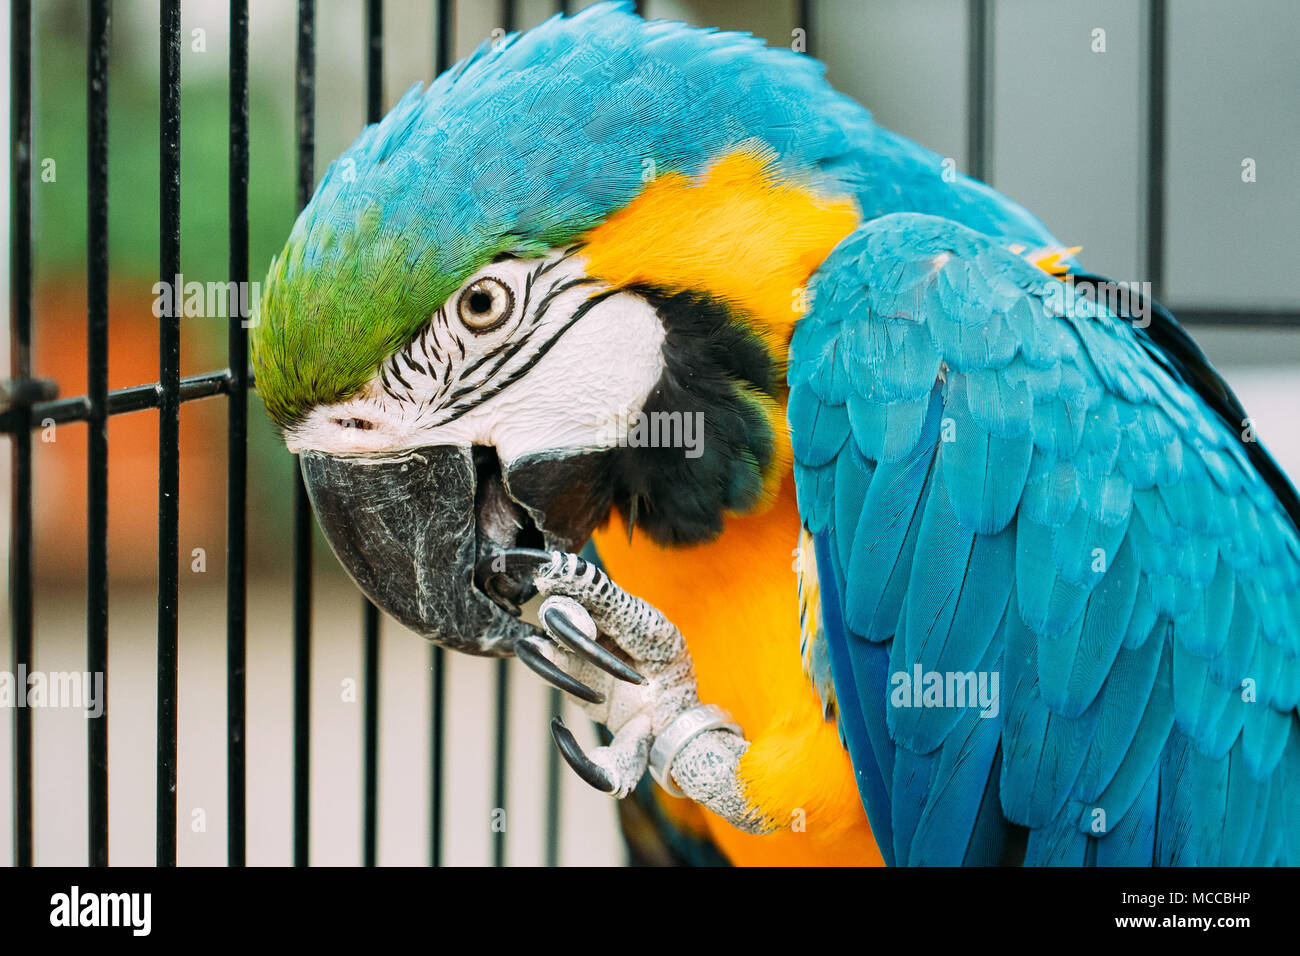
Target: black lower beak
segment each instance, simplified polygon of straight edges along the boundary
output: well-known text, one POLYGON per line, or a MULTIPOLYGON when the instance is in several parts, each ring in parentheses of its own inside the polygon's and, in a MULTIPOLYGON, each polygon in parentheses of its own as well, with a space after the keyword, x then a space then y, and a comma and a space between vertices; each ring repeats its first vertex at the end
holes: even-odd
MULTIPOLYGON (((510 602, 526 596, 527 585, 494 580, 494 586, 506 592, 495 599, 475 580, 475 570, 486 558, 480 525, 483 497, 474 451, 464 446, 427 446, 392 455, 336 456, 308 450, 300 454, 301 471, 320 526, 336 556, 363 592, 379 607, 409 629, 442 646, 479 655, 502 656, 510 654, 517 639, 535 632, 510 612, 510 602)), ((542 544, 539 534, 535 539, 501 542, 502 546, 542 544)))

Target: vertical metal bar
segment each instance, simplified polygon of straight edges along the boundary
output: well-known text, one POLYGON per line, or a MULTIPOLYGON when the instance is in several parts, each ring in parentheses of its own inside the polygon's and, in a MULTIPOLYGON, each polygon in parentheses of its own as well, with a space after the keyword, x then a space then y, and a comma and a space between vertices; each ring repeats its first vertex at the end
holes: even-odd
MULTIPOLYGON (((378 748, 380 629, 379 611, 369 600, 363 599, 364 716, 363 733, 364 766, 363 813, 363 865, 375 866, 377 857, 378 748)), ((366 95, 367 123, 376 123, 383 117, 383 0, 368 0, 366 8, 366 95)))
POLYGON ((378 742, 379 658, 379 611, 374 605, 366 599, 363 606, 364 708, 363 731, 364 767, 363 788, 363 866, 375 866, 377 861, 378 742))
POLYGON ((435 0, 434 76, 439 76, 451 66, 453 53, 453 7, 452 0, 435 0))
POLYGON ((1144 253, 1146 275, 1155 296, 1163 296, 1165 207, 1167 7, 1164 0, 1149 0, 1147 10, 1146 55, 1147 71, 1145 88, 1146 144, 1144 179, 1145 201, 1143 231, 1146 238, 1144 253))
POLYGON ((231 378, 228 408, 227 451, 227 772, 228 866, 244 866, 246 859, 246 558, 248 352, 245 291, 248 280, 249 77, 248 60, 249 25, 248 0, 230 0, 229 95, 229 279, 239 291, 240 308, 230 307, 228 338, 228 359, 231 378))
POLYGON ((366 101, 367 123, 379 122, 383 114, 383 69, 384 65, 383 50, 383 0, 367 0, 366 11, 366 101))
MULTIPOLYGON (((306 866, 309 861, 310 817, 310 765, 312 512, 301 473, 294 461, 293 553, 294 826, 293 857, 295 866, 306 866)), ((314 182, 315 30, 315 0, 299 0, 296 71, 297 201, 300 209, 310 200, 314 182)))
MULTIPOLYGON (((547 747, 548 758, 546 775, 547 781, 547 805, 545 835, 545 866, 556 867, 559 861, 560 831, 560 766, 558 749, 552 745, 547 747)), ((551 716, 560 716, 563 704, 563 692, 553 687, 548 696, 549 709, 551 716)))
MULTIPOLYGON (((495 662, 496 741, 495 758, 494 812, 503 814, 501 825, 493 829, 493 865, 499 867, 504 865, 506 845, 506 828, 504 814, 506 809, 508 741, 508 664, 504 657, 495 662)), ((516 29, 516 5, 514 0, 502 0, 501 7, 502 26, 507 34, 516 29)))
MULTIPOLYGON (((442 647, 432 646, 431 651, 430 803, 430 864, 436 867, 442 865, 443 768, 444 758, 445 722, 446 651, 442 647)), ((453 10, 451 0, 437 0, 434 71, 436 77, 451 67, 453 52, 453 10)))
POLYGON ((507 659, 501 658, 495 661, 496 745, 495 749, 494 824, 499 823, 493 830, 493 867, 504 866, 506 846, 506 821, 505 814, 507 798, 508 721, 509 717, 508 684, 509 673, 507 659), (502 814, 501 820, 496 819, 496 813, 502 814))
POLYGON ((442 864, 443 845, 442 840, 443 792, 444 781, 443 772, 444 763, 446 662, 444 648, 434 646, 431 653, 431 683, 430 812, 430 864, 436 867, 442 864))
POLYGON ((87 103, 88 179, 87 212, 87 320, 88 383, 87 562, 87 669, 92 674, 104 674, 104 711, 98 719, 88 721, 88 842, 90 866, 108 865, 108 700, 107 647, 108 613, 107 485, 108 279, 108 68, 111 11, 109 0, 92 0, 87 48, 88 97, 87 103))
POLYGON ((310 752, 312 585, 312 515, 301 473, 296 471, 293 516, 293 705, 294 761, 293 811, 294 816, 293 861, 295 866, 307 866, 309 861, 310 817, 310 752))
MULTIPOLYGON (((10 160, 11 164, 10 291, 11 376, 20 383, 31 378, 31 263, 32 241, 31 218, 31 59, 32 25, 30 0, 13 0, 11 7, 11 53, 10 160)), ((32 442, 29 409, 19 406, 17 428, 10 436, 13 483, 11 500, 10 579, 11 647, 13 672, 20 675, 30 670, 33 654, 32 479, 32 442)), ((20 706, 13 711, 14 753, 13 803, 14 866, 32 866, 32 735, 31 710, 20 706)))
POLYGON ((992 90, 993 86, 991 29, 992 25, 991 0, 969 0, 968 15, 968 56, 967 60, 968 170, 973 178, 988 182, 991 176, 991 142, 992 90))
POLYGON ((805 53, 810 56, 815 56, 814 39, 813 35, 814 23, 813 5, 812 0, 799 0, 798 7, 798 15, 799 21, 797 25, 804 30, 805 53))
POLYGON ((173 284, 172 306, 160 317, 159 397, 158 566, 156 841, 156 862, 159 867, 176 865, 176 800, 178 644, 179 353, 180 347, 177 301, 180 285, 180 0, 163 0, 160 10, 160 280, 173 284))

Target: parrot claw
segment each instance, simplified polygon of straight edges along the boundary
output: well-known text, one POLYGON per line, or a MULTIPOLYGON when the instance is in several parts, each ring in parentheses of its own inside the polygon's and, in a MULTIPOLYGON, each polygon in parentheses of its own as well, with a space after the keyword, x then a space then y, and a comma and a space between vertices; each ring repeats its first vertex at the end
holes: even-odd
POLYGON ((616 788, 606 771, 591 760, 582 749, 559 715, 552 718, 550 726, 554 742, 562 757, 581 779, 597 790, 606 793, 614 793, 616 788))
POLYGON ((541 648, 543 643, 540 639, 529 637, 515 643, 515 656, 528 667, 552 685, 586 702, 599 705, 605 701, 605 695, 565 672, 544 654, 541 648))
POLYGON ((590 690, 583 680, 603 689, 603 699, 581 705, 588 716, 612 731, 611 742, 586 753, 558 716, 550 723, 554 744, 568 765, 589 785, 618 799, 629 795, 648 770, 668 793, 689 797, 746 832, 765 833, 777 827, 747 797, 738 764, 749 745, 738 725, 719 707, 700 704, 693 664, 681 632, 657 609, 617 586, 602 569, 575 554, 551 553, 544 564, 529 551, 536 591, 545 597, 537 615, 547 635, 516 643, 518 654, 552 684, 567 688, 562 679, 590 690), (635 668, 596 641, 602 634, 635 664, 635 668))
POLYGON ((611 742, 586 753, 558 715, 551 722, 552 739, 560 754, 578 776, 597 790, 620 799, 629 795, 649 769, 653 777, 668 793, 687 796, 747 833, 765 833, 778 827, 748 798, 740 773, 740 760, 749 746, 739 726, 719 707, 700 704, 694 668, 682 633, 654 607, 618 587, 600 568, 573 554, 552 552, 542 564, 536 552, 519 552, 510 559, 533 568, 533 586, 545 598, 537 614, 545 633, 516 641, 516 656, 550 683, 578 697, 586 714, 612 731, 611 742), (636 664, 635 668, 596 641, 602 634, 636 664))
POLYGON ((635 684, 646 684, 646 679, 638 672, 583 632, 566 611, 566 607, 559 602, 566 602, 574 607, 590 623, 590 618, 580 605, 568 598, 551 597, 545 602, 539 614, 548 631, 559 642, 580 657, 620 680, 635 684))

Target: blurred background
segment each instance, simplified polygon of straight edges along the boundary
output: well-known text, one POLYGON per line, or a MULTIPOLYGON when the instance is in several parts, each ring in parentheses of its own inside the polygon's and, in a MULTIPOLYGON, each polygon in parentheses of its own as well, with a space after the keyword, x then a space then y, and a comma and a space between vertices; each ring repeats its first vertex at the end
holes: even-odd
MULTIPOLYGON (((756 33, 777 46, 805 41, 837 87, 871 108, 880 122, 921 142, 1029 207, 1097 273, 1139 282, 1153 276, 1146 252, 1145 3, 1109 0, 1046 4, 1032 0, 644 0, 643 14, 756 33), (989 71, 974 77, 967 58, 972 5, 983 11, 989 71), (970 150, 972 108, 985 116, 983 170, 970 150)), ((1190 330, 1236 391, 1283 470, 1300 477, 1300 282, 1293 258, 1300 247, 1300 6, 1289 0, 1183 0, 1169 5, 1163 262, 1156 294, 1178 314, 1201 318, 1190 330)), ((179 862, 221 865, 225 859, 225 403, 213 398, 181 405, 179 862)), ((157 415, 147 411, 110 418, 110 843, 114 864, 153 863, 157 497, 157 415)), ((43 0, 34 5, 33 93, 34 375, 58 381, 62 397, 86 391, 86 6, 79 0, 43 0)), ((293 461, 274 437, 255 397, 250 404, 248 631, 248 862, 288 864, 292 837, 290 530, 293 461)), ((158 268, 158 3, 115 0, 110 64, 110 389, 158 379, 158 326, 151 309, 158 268)), ((312 863, 356 864, 361 854, 361 720, 361 646, 361 601, 323 544, 315 560, 312 740, 312 863)), ((227 268, 228 8, 222 0, 185 0, 182 6, 182 270, 187 280, 225 281, 227 268)), ((85 665, 85 426, 70 423, 35 441, 35 668, 80 671, 85 665)), ((426 644, 387 620, 382 629, 378 862, 423 865, 429 844, 430 656, 426 644)), ((295 218, 294 72, 297 2, 259 0, 251 5, 251 279, 260 280, 295 218)), ((493 672, 489 662, 449 655, 443 860, 461 865, 491 860, 494 744, 493 672)), ((35 710, 35 862, 80 865, 86 858, 86 720, 77 710, 35 710)), ((506 863, 537 864, 544 860, 549 697, 540 680, 511 663, 506 863)), ((317 174, 360 133, 364 119, 364 5, 350 0, 317 0, 317 174)), ((436 0, 387 0, 384 17, 384 105, 433 74, 436 0)), ((624 857, 613 805, 565 771, 562 775, 560 863, 620 864, 624 857)), ((225 319, 182 319, 182 376, 225 367, 225 319)), ((453 2, 454 56, 465 56, 504 22, 500 3, 453 2)), ((12 712, 0 707, 0 820, 11 818, 12 712)), ((556 11, 553 0, 514 3, 517 26, 529 28, 556 11)), ((9 4, 0 2, 0 45, 8 50, 9 4)), ((11 828, 0 825, 0 861, 11 859, 11 828)), ((7 605, 0 668, 10 661, 7 605)), ((566 721, 594 739, 576 710, 566 721)), ((8 291, 8 234, 1 277, 8 291)), ((7 454, 0 481, 9 490, 7 454)))

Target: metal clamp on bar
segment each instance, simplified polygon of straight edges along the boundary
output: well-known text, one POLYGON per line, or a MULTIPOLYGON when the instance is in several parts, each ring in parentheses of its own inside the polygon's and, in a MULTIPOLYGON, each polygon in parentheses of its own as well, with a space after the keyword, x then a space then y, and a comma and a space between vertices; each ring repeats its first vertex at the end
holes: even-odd
POLYGON ((7 379, 0 382, 0 415, 5 413, 16 407, 29 407, 39 402, 50 401, 58 396, 58 384, 51 379, 35 378, 7 379))

